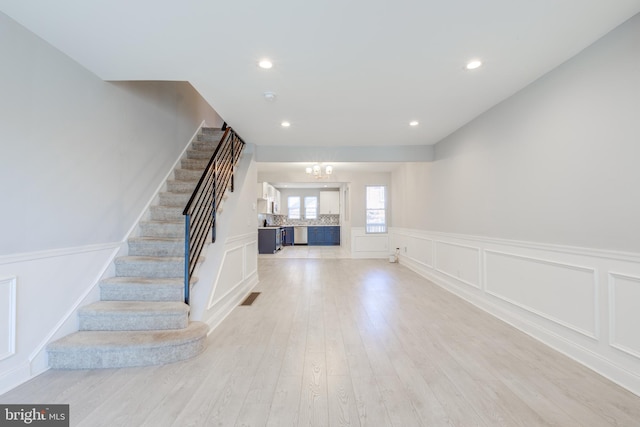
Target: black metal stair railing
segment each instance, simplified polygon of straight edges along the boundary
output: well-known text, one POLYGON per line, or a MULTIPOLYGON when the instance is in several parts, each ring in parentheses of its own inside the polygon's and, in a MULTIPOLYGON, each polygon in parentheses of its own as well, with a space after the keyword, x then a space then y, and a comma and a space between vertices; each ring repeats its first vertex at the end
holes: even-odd
POLYGON ((232 129, 225 124, 221 130, 225 131, 214 153, 208 163, 198 183, 183 212, 185 219, 185 254, 184 277, 184 295, 185 303, 189 304, 191 281, 199 258, 204 247, 210 231, 212 236, 212 243, 216 238, 216 215, 227 189, 233 192, 234 188, 234 168, 246 143, 232 129))

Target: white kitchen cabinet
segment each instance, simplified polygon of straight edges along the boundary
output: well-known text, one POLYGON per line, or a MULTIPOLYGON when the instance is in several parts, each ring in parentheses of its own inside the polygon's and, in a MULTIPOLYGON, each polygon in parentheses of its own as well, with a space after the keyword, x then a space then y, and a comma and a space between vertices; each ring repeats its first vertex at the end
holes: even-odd
POLYGON ((257 183, 257 197, 258 201, 257 205, 259 213, 268 214, 272 214, 276 212, 274 212, 276 191, 274 187, 267 182, 257 183))
POLYGON ((268 182, 257 183, 257 198, 260 199, 265 199, 265 200, 269 199, 269 192, 270 187, 273 188, 268 182))
POLYGON ((320 191, 320 206, 319 208, 320 214, 339 214, 340 210, 339 191, 320 191))
POLYGON ((273 213, 276 214, 281 214, 281 194, 279 190, 275 189, 275 195, 273 207, 273 213))

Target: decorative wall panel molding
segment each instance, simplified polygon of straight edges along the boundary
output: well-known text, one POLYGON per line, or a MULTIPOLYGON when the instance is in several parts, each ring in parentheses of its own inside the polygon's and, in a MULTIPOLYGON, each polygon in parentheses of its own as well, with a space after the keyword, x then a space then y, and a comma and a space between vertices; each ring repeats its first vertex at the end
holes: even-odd
POLYGON ((389 245, 389 234, 366 234, 363 227, 357 228, 353 227, 351 231, 351 238, 352 244, 351 251, 353 258, 361 258, 365 257, 370 258, 387 258, 391 251, 389 245))
POLYGON ((0 360, 10 357, 15 353, 16 329, 16 288, 17 278, 14 277, 0 279, 0 338, 0 360))
POLYGON ((216 304, 235 288, 243 282, 245 267, 244 269, 245 248, 244 244, 226 250, 223 257, 214 285, 208 307, 209 309, 216 304))
POLYGON ((593 339, 598 339, 598 290, 596 272, 594 268, 580 266, 511 253, 489 250, 485 250, 485 284, 487 293, 593 339), (567 305, 566 301, 572 301, 571 305, 567 305))
POLYGON ((418 263, 426 267, 434 268, 434 247, 435 243, 433 239, 429 237, 417 235, 414 235, 400 231, 394 234, 394 238, 390 245, 392 249, 398 248, 401 256, 410 256, 414 262, 418 263))
POLYGON ((640 319, 640 277, 611 272, 609 274, 609 319, 610 333, 609 344, 613 347, 628 354, 640 359, 640 335, 639 331, 640 319))
POLYGON ((439 272, 475 288, 481 288, 480 277, 480 248, 454 243, 435 240, 435 269, 439 272))

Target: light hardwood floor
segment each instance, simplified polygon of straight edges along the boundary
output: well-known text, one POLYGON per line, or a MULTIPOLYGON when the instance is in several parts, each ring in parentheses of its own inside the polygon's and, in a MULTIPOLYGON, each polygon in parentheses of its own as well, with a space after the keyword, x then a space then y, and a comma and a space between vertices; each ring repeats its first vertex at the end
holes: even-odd
POLYGON ((72 426, 403 426, 640 426, 640 398, 437 287, 401 265, 381 260, 362 260, 327 258, 299 259, 282 257, 259 257, 260 282, 255 291, 262 292, 252 306, 238 306, 210 336, 205 353, 194 359, 165 366, 114 370, 49 371, 1 397, 0 403, 70 403, 72 426))

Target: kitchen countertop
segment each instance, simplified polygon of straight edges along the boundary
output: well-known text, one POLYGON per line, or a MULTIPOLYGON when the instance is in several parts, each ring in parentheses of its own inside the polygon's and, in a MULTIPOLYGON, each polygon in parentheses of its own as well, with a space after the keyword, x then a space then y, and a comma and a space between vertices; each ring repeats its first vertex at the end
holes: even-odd
POLYGON ((290 227, 339 227, 342 225, 338 224, 325 224, 321 225, 289 225, 271 226, 264 227, 259 225, 258 229, 274 229, 290 227))

